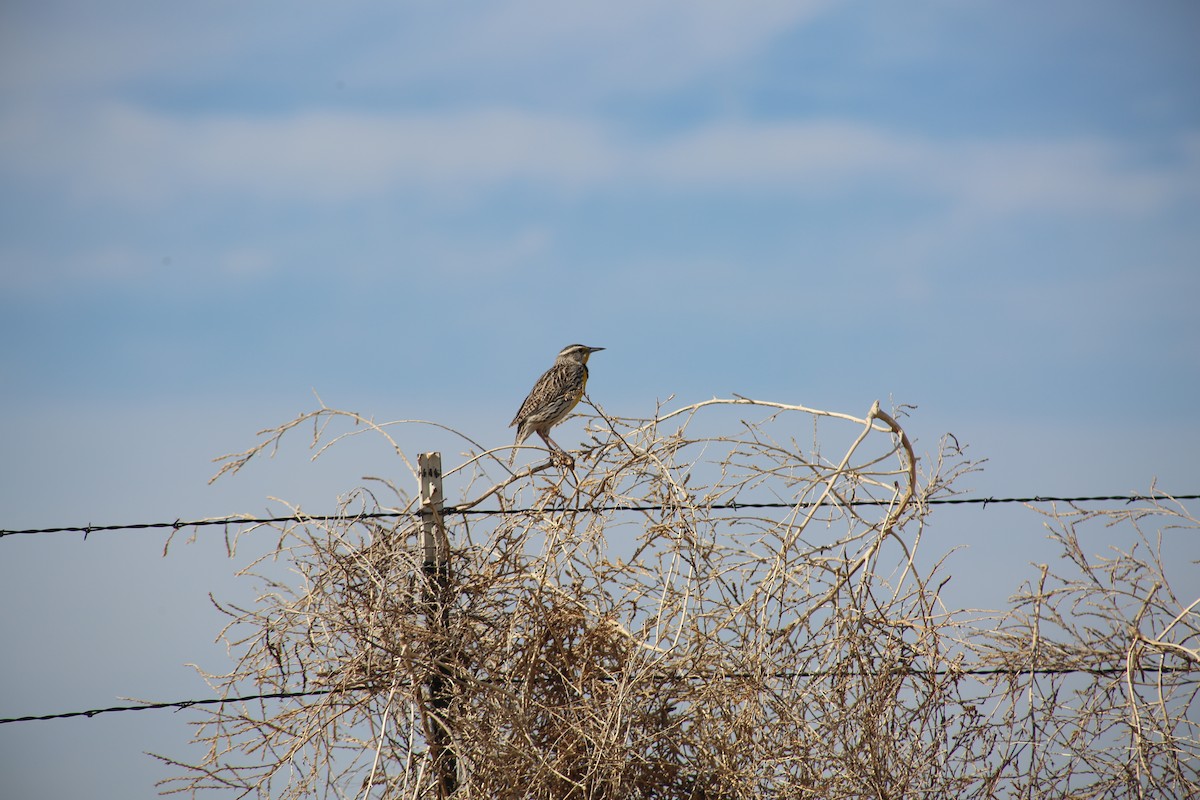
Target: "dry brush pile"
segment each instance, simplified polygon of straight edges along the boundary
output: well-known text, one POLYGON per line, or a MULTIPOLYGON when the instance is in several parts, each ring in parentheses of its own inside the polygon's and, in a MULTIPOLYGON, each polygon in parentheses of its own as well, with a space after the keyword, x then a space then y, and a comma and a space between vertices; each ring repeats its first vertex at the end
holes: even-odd
MULTIPOLYGON (((320 692, 300 698, 225 703, 196 725, 208 752, 199 763, 183 763, 164 791, 202 793, 211 788, 264 797, 457 798, 636 798, 1187 797, 1200 793, 1200 737, 1196 728, 1200 614, 1172 593, 1156 554, 1159 529, 1197 523, 1165 502, 1112 514, 1065 510, 1048 518, 1067 560, 1021 587, 1009 609, 987 614, 945 607, 939 594, 949 567, 918 551, 930 500, 953 494, 954 479, 973 468, 950 439, 922 470, 896 418, 874 406, 864 418, 737 398, 708 401, 643 419, 613 418, 596 409, 572 470, 548 460, 510 474, 504 465, 509 451, 475 449, 445 477, 461 499, 430 518, 448 546, 444 568, 430 570, 420 543, 419 502, 398 488, 386 504, 363 488, 343 498, 344 519, 280 524, 275 553, 291 570, 253 569, 264 589, 252 608, 230 608, 226 637, 239 659, 231 672, 206 677, 227 697, 285 691, 320 692), (1099 561, 1080 548, 1077 527, 1110 523, 1133 525, 1132 547, 1099 561), (362 515, 387 509, 404 512, 396 523, 362 515)), ((225 461, 233 472, 304 423, 313 422, 317 449, 339 442, 326 425, 348 419, 357 434, 380 435, 418 478, 392 427, 324 407, 265 434, 256 446, 225 461)))

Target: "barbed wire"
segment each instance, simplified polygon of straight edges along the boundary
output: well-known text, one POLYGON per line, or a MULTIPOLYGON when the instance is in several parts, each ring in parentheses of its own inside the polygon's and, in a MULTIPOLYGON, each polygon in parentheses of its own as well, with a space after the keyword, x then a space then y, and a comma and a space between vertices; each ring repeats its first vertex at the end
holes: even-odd
MULTIPOLYGON (((83 533, 85 538, 92 533, 130 530, 171 529, 176 531, 187 528, 293 523, 351 522, 361 520, 396 519, 404 517, 418 518, 422 512, 387 511, 351 514, 300 514, 270 517, 231 516, 190 520, 177 519, 172 522, 94 524, 24 529, 0 529, 0 537, 62 533, 83 533)), ((1152 495, 1046 496, 1038 495, 1023 497, 956 497, 924 500, 926 505, 980 505, 983 509, 990 505, 1043 503, 1124 502, 1200 500, 1200 494, 1183 495, 1160 493, 1152 495)), ((705 507, 712 510, 808 508, 816 504, 811 502, 741 502, 734 500, 705 507)), ((483 516, 502 516, 526 514, 545 510, 539 508, 483 509, 444 506, 442 515, 483 516)), ((620 505, 561 509, 565 513, 653 512, 669 510, 671 506, 654 504, 650 505, 620 505)), ((847 506, 888 506, 892 500, 862 499, 841 503, 847 506)))
MULTIPOLYGON (((1124 674, 1128 669, 1125 664, 1088 667, 1025 668, 1019 667, 975 667, 932 669, 900 667, 872 672, 852 670, 782 671, 765 676, 777 680, 895 674, 925 677, 943 677, 960 678, 1086 674, 1096 676, 1124 674)), ((0 725, 84 717, 89 719, 104 714, 168 709, 183 710, 195 707, 267 700, 289 699, 371 691, 369 685, 318 689, 271 692, 231 697, 158 702, 18 717, 0 718, 0 725)), ((721 680, 762 679, 762 675, 747 673, 724 673, 716 675, 665 675, 657 677, 658 681, 675 680, 704 681, 721 680)), ((1198 667, 1164 667, 1154 670, 1163 673, 1183 673, 1200 672, 1198 667)), ((521 684, 525 678, 491 678, 484 682, 504 681, 521 684)), ((609 676, 606 680, 615 681, 618 676, 609 676)))
POLYGON ((236 697, 201 699, 147 703, 136 705, 116 706, 79 711, 6 718, 0 718, 0 724, 52 720, 79 717, 92 717, 103 714, 122 712, 170 709, 180 710, 198 706, 275 699, 286 699, 300 697, 326 695, 344 691, 344 689, 329 688, 317 690, 289 691, 255 694, 236 697))
MULTIPOLYGON (((32 529, 2 529, 0 536, 29 535, 74 532, 88 534, 101 531, 164 529, 180 530, 191 527, 346 521, 419 517, 421 512, 386 511, 354 514, 292 515, 269 517, 235 516, 186 521, 73 526, 32 529)), ((233 697, 196 699, 108 707, 57 713, 0 718, 0 724, 55 720, 80 717, 90 718, 109 713, 189 708, 232 703, 325 696, 337 693, 367 691, 370 687, 344 687, 261 693, 233 697)), ((927 500, 927 505, 978 505, 985 509, 988 505, 1043 503, 1121 502, 1126 503, 1163 500, 1198 500, 1200 494, 1178 495, 1160 493, 1153 495, 1140 495, 989 497, 956 497, 927 500)), ((912 675, 967 677, 1082 674, 1107 675, 1125 673, 1127 666, 1097 666, 1093 667, 1043 668, 978 667, 931 670, 900 668, 901 672, 912 675)), ((710 506, 715 510, 810 508, 814 503, 740 502, 736 500, 710 506)), ((446 507, 442 512, 447 515, 479 516, 524 514, 540 510, 533 508, 496 509, 460 509, 446 507)), ((667 505, 623 505, 563 510, 576 513, 645 512, 665 510, 667 505)), ((776 679, 820 678, 843 674, 836 671, 780 672, 770 676, 776 679)), ((844 503, 853 506, 885 506, 891 501, 864 499, 844 503)), ((714 676, 669 676, 677 679, 737 679, 738 675, 714 676)), ((1191 667, 1165 668, 1173 672, 1200 671, 1191 667)))

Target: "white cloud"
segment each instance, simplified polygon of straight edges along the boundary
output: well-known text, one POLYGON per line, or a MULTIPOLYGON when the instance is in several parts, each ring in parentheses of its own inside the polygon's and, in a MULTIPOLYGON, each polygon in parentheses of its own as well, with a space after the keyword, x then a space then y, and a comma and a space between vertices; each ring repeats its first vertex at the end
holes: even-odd
POLYGON ((124 106, 108 106, 81 119, 34 114, 8 115, 0 120, 1 170, 35 183, 60 183, 74 196, 92 200, 156 201, 199 193, 223 192, 313 203, 338 202, 387 191, 455 189, 463 186, 478 187, 516 180, 563 186, 596 181, 612 170, 611 159, 618 154, 594 126, 568 119, 503 111, 487 111, 441 115, 367 115, 327 112, 272 118, 253 118, 233 116, 173 117, 124 106))
POLYGON ((959 143, 928 154, 933 181, 950 194, 962 198, 980 213, 991 215, 1017 213, 1105 213, 1121 215, 1151 213, 1189 189, 1200 174, 1200 160, 1187 156, 1181 172, 1174 166, 1139 163, 1138 154, 1116 142, 1092 138, 1051 141, 1007 141, 959 143))
POLYGON ((1200 186, 1200 156, 1189 137, 1179 143, 1175 163, 1152 163, 1121 142, 1096 138, 938 140, 894 133, 883 128, 851 121, 820 120, 816 121, 715 123, 655 146, 645 159, 655 166, 647 172, 664 181, 721 188, 757 187, 823 194, 884 190, 936 198, 955 204, 959 212, 977 216, 999 216, 1035 213, 1136 215, 1150 213, 1200 186))
POLYGON ((652 0, 619 6, 603 3, 563 3, 556 0, 522 0, 485 5, 457 18, 444 37, 425 43, 430 48, 414 54, 416 62, 460 72, 482 66, 520 74, 536 73, 539 80, 559 81, 568 76, 572 90, 588 94, 614 91, 644 93, 690 80, 760 51, 766 42, 817 16, 833 4, 832 0, 765 0, 753 3, 729 3, 722 0, 652 0))
POLYGON ((640 138, 588 118, 500 109, 412 114, 317 112, 272 117, 167 115, 125 105, 106 105, 67 115, 12 111, 0 118, 0 170, 43 188, 56 186, 69 195, 95 202, 147 202, 228 194, 318 205, 367 199, 385 192, 429 196, 481 193, 520 184, 558 191, 636 191, 643 189, 700 191, 761 190, 819 196, 887 192, 937 199, 982 217, 1022 214, 1147 214, 1193 191, 1200 182, 1200 152, 1194 136, 1179 144, 1172 163, 1156 162, 1120 142, 1100 139, 935 141, 846 120, 775 122, 717 121, 669 135, 640 138))
POLYGON ((226 3, 199 12, 128 0, 119 16, 70 1, 6 12, 7 33, 0 33, 0 88, 8 101, 0 114, 0 181, 93 202, 153 204, 173 200, 233 196, 315 204, 351 202, 391 193, 462 198, 521 183, 561 191, 662 189, 688 191, 770 190, 821 196, 864 192, 940 200, 982 217, 1029 213, 1147 214, 1200 184, 1200 151, 1182 141, 1175 166, 1144 161, 1120 141, 1095 138, 943 140, 901 133, 857 119, 719 119, 643 137, 576 111, 605 107, 596 97, 659 92, 665 87, 721 77, 739 62, 761 54, 770 41, 823 13, 835 0, 733 4, 718 0, 652 0, 627 6, 535 0, 443 6, 367 4, 350 14, 341 9, 294 14, 291 5, 226 3), (452 111, 279 110, 256 116, 231 112, 171 111, 126 99, 131 81, 187 88, 221 86, 232 77, 258 79, 264 63, 285 63, 301 72, 285 85, 340 79, 405 93, 428 79, 458 104, 452 111), (527 110, 544 104, 501 101, 486 107, 475 102, 470 86, 534 86, 559 98, 558 113, 527 110), (256 21, 275 20, 278 34, 265 42, 256 21), (319 44, 354 39, 356 47, 319 44))
POLYGON ((195 82, 236 76, 258 81, 282 60, 290 65, 282 85, 346 80, 353 85, 398 90, 427 87, 431 80, 459 92, 499 84, 526 90, 533 84, 569 85, 571 92, 585 98, 616 92, 642 94, 698 78, 758 52, 764 44, 817 16, 837 0, 764 0, 746 5, 714 0, 644 0, 636 4, 564 3, 553 0, 401 4, 376 2, 296 8, 294 2, 212 2, 196 6, 127 0, 101 5, 77 0, 47 0, 39 5, 0 11, 0 90, 12 95, 77 98, 149 83, 194 86, 195 82))
POLYGON ((828 190, 832 179, 849 180, 870 175, 882 177, 895 175, 899 171, 909 171, 922 157, 922 147, 865 125, 833 120, 799 122, 717 122, 652 145, 643 156, 647 171, 659 179, 669 182, 737 187, 758 186, 775 187, 790 186, 799 191, 828 190))

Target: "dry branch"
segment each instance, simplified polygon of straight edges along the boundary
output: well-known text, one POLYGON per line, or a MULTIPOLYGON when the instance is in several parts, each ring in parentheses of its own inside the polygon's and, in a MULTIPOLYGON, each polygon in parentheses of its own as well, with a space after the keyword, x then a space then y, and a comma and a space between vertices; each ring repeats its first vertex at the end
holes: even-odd
MULTIPOLYGON (((295 704, 225 705, 197 725, 208 754, 163 787, 171 793, 221 789, 264 797, 424 798, 444 795, 432 742, 448 740, 459 768, 454 798, 858 798, 1042 796, 1189 796, 1197 791, 1196 668, 1200 618, 1173 595, 1150 539, 1100 562, 1082 552, 1075 528, 1114 520, 1070 510, 1049 515, 1070 569, 1044 572, 1004 612, 973 616, 945 611, 939 596, 944 562, 916 557, 929 498, 952 493, 954 478, 973 468, 953 445, 936 454, 920 483, 914 450, 896 417, 875 405, 862 417, 737 397, 694 404, 643 419, 615 419, 596 409, 572 471, 546 461, 514 473, 478 445, 447 475, 461 482, 460 501, 440 517, 453 539, 452 565, 433 614, 422 584, 416 521, 340 520, 281 525, 275 558, 288 564, 290 580, 262 569, 263 595, 251 609, 230 609, 226 637, 239 660, 229 672, 207 677, 225 694, 318 687, 344 690, 295 704), (454 513, 486 502, 501 510, 483 518, 454 513), (730 508, 730 503, 781 502, 790 510, 730 508), (443 680, 434 709, 431 675, 443 680)), ((318 450, 343 437, 325 426, 340 419, 382 436, 411 469, 392 427, 325 407, 263 434, 258 445, 228 459, 221 471, 234 472, 302 422, 312 422, 318 450)), ((1180 511, 1156 504, 1120 522, 1196 525, 1180 511)))

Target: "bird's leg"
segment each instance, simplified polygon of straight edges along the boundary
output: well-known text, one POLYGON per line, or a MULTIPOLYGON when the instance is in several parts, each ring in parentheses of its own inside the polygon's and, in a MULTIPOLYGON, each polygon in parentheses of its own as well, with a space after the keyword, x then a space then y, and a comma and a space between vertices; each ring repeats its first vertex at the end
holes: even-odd
POLYGON ((547 432, 538 431, 538 433, 546 443, 550 449, 553 457, 569 468, 574 468, 574 459, 551 439, 547 432))

